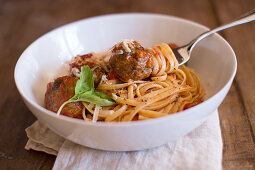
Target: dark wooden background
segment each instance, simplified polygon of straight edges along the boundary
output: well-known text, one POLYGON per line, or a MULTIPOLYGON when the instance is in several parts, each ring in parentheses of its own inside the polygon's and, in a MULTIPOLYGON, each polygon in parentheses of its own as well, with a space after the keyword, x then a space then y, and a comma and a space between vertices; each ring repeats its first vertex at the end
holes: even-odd
MULTIPOLYGON (((23 50, 32 42, 40 36, 54 28, 73 21, 97 15, 125 12, 146 12, 167 14, 185 18, 205 25, 212 28, 229 21, 234 18, 250 10, 255 7, 255 0, 126 0, 69 0, 44 0, 40 1, 32 0, 0 0, 0 95, 0 169, 51 169, 55 161, 55 157, 41 152, 31 151, 27 151, 24 149, 27 139, 24 129, 34 122, 35 118, 24 104, 14 84, 13 75, 15 64, 23 50)), ((223 153, 223 169, 227 170, 232 169, 255 169, 255 148, 254 143, 255 139, 254 135, 255 129, 255 58, 255 23, 250 23, 226 30, 221 33, 231 45, 236 52, 238 63, 238 69, 237 74, 229 93, 219 109, 221 126, 224 146, 223 153)))

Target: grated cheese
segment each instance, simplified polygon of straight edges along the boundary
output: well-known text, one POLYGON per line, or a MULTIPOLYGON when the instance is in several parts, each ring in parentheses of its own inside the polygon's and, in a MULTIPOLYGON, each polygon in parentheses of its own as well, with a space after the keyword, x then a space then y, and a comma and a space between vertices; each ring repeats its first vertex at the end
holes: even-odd
POLYGON ((123 41, 122 46, 125 50, 127 52, 131 52, 131 50, 128 46, 127 42, 125 41, 123 41))
POLYGON ((93 118, 92 122, 96 122, 98 119, 98 115, 100 111, 101 109, 102 111, 102 107, 97 105, 96 106, 93 114, 93 118))
POLYGON ((80 72, 78 68, 72 68, 71 72, 73 72, 71 73, 77 77, 80 77, 80 72))
POLYGON ((121 50, 116 50, 115 54, 116 52, 117 56, 119 54, 123 54, 123 51, 121 50))
POLYGON ((102 75, 101 80, 99 84, 101 84, 106 81, 108 80, 106 75, 104 75, 106 74, 102 75))
POLYGON ((114 93, 112 93, 113 100, 117 100, 118 98, 118 96, 114 93))

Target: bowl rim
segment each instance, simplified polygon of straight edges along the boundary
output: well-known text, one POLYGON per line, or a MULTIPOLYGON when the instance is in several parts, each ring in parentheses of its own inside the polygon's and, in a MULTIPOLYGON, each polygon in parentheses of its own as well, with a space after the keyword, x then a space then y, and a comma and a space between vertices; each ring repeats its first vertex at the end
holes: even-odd
POLYGON ((206 105, 217 98, 226 87, 230 83, 232 82, 235 76, 237 69, 237 61, 235 53, 230 45, 223 37, 216 33, 214 34, 217 38, 225 43, 231 52, 234 59, 234 69, 230 77, 221 89, 201 103, 188 109, 184 110, 180 112, 161 117, 147 120, 140 121, 120 122, 99 122, 85 121, 82 119, 78 119, 72 118, 62 115, 58 115, 54 112, 48 110, 26 96, 19 86, 17 80, 17 69, 21 63, 22 57, 29 48, 38 41, 49 34, 56 31, 79 23, 97 19, 109 18, 114 17, 128 17, 132 16, 147 17, 154 17, 163 19, 167 19, 178 20, 195 26, 200 28, 209 30, 209 28, 205 26, 194 21, 170 15, 155 13, 141 13, 119 13, 102 15, 90 17, 71 22, 58 27, 42 35, 35 40, 23 51, 18 60, 15 66, 14 75, 15 84, 20 94, 25 101, 34 107, 41 112, 50 116, 51 117, 70 122, 88 126, 101 126, 108 127, 131 126, 139 126, 151 124, 156 124, 164 121, 168 121, 169 119, 173 119, 176 117, 181 117, 186 115, 197 110, 206 105))

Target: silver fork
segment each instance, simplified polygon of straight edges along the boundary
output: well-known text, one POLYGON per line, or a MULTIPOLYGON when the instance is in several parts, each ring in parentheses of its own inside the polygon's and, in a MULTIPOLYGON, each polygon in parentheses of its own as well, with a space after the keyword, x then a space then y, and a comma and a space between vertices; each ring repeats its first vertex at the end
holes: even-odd
POLYGON ((187 44, 183 46, 173 49, 173 51, 179 63, 179 66, 185 63, 190 59, 190 55, 195 45, 200 41, 206 37, 212 34, 225 29, 235 26, 255 20, 255 9, 254 9, 249 12, 238 18, 232 22, 228 23, 213 29, 205 32, 201 34, 187 44))

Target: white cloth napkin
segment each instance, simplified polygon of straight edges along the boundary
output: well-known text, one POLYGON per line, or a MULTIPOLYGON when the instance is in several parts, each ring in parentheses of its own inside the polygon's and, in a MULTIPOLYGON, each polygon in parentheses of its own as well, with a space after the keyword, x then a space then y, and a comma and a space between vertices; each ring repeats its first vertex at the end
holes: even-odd
POLYGON ((44 125, 38 121, 26 129, 26 132, 29 139, 25 147, 27 150, 31 149, 44 152, 58 156, 57 157, 53 169, 56 170, 61 170, 65 169, 72 170, 84 169, 101 170, 108 169, 112 170, 116 169, 120 170, 124 169, 141 170, 139 169, 154 170, 154 169, 161 170, 167 169, 176 170, 218 170, 222 169, 222 141, 219 123, 218 113, 216 110, 208 119, 207 121, 187 135, 173 143, 169 143, 159 147, 141 151, 123 152, 112 152, 97 150, 79 145, 64 139, 53 132, 44 125))

